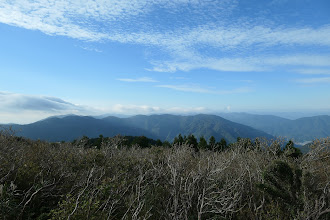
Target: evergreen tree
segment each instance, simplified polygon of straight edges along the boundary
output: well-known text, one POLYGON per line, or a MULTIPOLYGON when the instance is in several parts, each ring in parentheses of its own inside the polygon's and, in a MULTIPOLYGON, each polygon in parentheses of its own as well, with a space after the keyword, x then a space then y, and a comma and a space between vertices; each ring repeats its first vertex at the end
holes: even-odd
POLYGON ((99 150, 103 141, 104 137, 101 133, 99 136, 99 138, 97 138, 94 144, 99 150))
POLYGON ((208 149, 210 150, 214 150, 216 147, 216 140, 214 136, 211 136, 209 140, 208 149))
POLYGON ((192 135, 188 135, 187 140, 187 144, 188 144, 193 148, 194 148, 197 153, 198 149, 198 144, 197 140, 194 135, 190 134, 192 135))
POLYGON ((216 144, 216 140, 214 136, 211 136, 209 140, 209 145, 215 145, 216 144))
POLYGON ((180 133, 178 136, 174 138, 173 144, 179 144, 179 145, 183 143, 184 143, 184 139, 180 133))
POLYGON ((163 144, 161 140, 159 139, 157 139, 156 142, 156 146, 162 146, 163 144))
POLYGON ((301 208, 302 203, 301 198, 301 183, 302 171, 296 168, 292 168, 287 162, 281 161, 274 161, 264 170, 263 175, 264 183, 258 183, 258 188, 265 192, 269 195, 271 199, 277 200, 283 207, 281 208, 287 209, 289 215, 295 215, 297 211, 301 208))
POLYGON ((295 147, 294 148, 294 144, 292 140, 290 140, 286 145, 283 150, 284 154, 289 157, 296 158, 300 157, 301 155, 302 157, 302 153, 301 150, 295 147))
POLYGON ((198 144, 198 148, 201 149, 206 150, 208 147, 206 139, 202 136, 201 136, 198 144))
POLYGON ((142 148, 150 147, 149 146, 149 141, 147 137, 143 136, 138 136, 140 137, 135 137, 132 143, 133 145, 136 144, 142 148))
POLYGON ((220 142, 218 144, 218 151, 221 151, 227 148, 228 147, 227 144, 226 140, 223 138, 221 138, 220 142))
POLYGON ((165 140, 162 144, 163 147, 167 147, 168 148, 172 147, 171 143, 169 141, 165 140))

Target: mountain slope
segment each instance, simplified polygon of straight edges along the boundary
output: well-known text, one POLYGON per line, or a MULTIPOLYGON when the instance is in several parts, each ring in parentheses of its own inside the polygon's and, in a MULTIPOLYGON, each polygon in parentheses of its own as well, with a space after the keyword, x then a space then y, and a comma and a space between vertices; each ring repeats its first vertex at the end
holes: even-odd
MULTIPOLYGON (((247 137, 251 138, 262 137, 272 138, 273 137, 263 132, 241 124, 235 123, 215 115, 207 115, 199 114, 201 115, 189 116, 165 115, 154 115, 148 116, 140 115, 122 119, 124 124, 132 126, 146 130, 158 136, 162 139, 171 140, 180 133, 183 135, 187 135, 192 134, 198 137, 203 136, 207 139, 212 136, 219 140, 224 137, 227 141, 232 142, 236 141, 237 137, 247 137)), ((113 117, 109 118, 104 118, 104 120, 112 121, 113 117)))
POLYGON ((218 116, 210 115, 183 116, 167 115, 156 115, 146 116, 140 115, 127 118, 107 117, 103 119, 97 119, 92 117, 74 116, 69 116, 61 118, 53 117, 30 124, 26 125, 12 125, 13 129, 17 131, 17 135, 37 139, 52 141, 69 141, 83 136, 96 137, 102 134, 105 136, 114 136, 118 134, 124 135, 137 136, 143 135, 151 138, 171 141, 180 133, 184 135, 194 134, 197 138, 203 136, 207 139, 212 135, 218 140, 225 138, 228 142, 232 142, 236 141, 237 137, 246 137, 250 138, 263 137, 271 138, 273 137, 263 132, 250 127, 229 121, 218 116))
POLYGON ((68 116, 61 118, 50 118, 26 125, 12 125, 12 128, 16 131, 16 135, 21 136, 27 137, 33 139, 37 139, 51 141, 63 141, 61 140, 70 141, 79 138, 85 135, 89 137, 98 137, 101 133, 105 136, 114 136, 119 134, 124 135, 130 135, 135 136, 144 135, 152 138, 156 138, 152 134, 144 130, 130 127, 123 126, 119 124, 115 124, 106 122, 102 120, 91 117, 81 116, 68 116))
POLYGON ((285 137, 300 142, 310 141, 316 138, 322 138, 330 136, 330 116, 324 115, 322 116, 306 117, 294 120, 291 120, 275 116, 267 115, 258 115, 243 113, 224 113, 222 114, 218 114, 222 117, 235 122, 250 126, 256 129, 261 130, 272 135, 277 136, 285 137))
POLYGON ((308 141, 312 140, 316 138, 322 138, 330 136, 330 116, 316 116, 312 117, 307 117, 294 120, 292 120, 284 125, 283 127, 278 127, 273 133, 274 135, 281 136, 286 136, 294 139, 297 141, 301 142, 308 141))

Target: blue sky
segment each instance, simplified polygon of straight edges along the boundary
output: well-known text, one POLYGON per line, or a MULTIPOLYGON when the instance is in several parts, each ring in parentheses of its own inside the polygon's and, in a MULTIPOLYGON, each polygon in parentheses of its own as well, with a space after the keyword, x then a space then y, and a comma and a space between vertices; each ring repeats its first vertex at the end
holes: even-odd
POLYGON ((83 0, 1 0, 0 8, 0 123, 28 123, 51 115, 70 114, 93 115, 108 114, 150 114, 173 113, 179 114, 196 113, 237 112, 330 111, 330 1, 326 0, 207 0, 83 0))

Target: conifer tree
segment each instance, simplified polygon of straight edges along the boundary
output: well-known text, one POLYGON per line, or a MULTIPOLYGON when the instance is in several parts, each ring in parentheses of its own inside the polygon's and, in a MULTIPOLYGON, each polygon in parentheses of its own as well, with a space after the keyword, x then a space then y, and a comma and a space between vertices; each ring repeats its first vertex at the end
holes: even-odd
POLYGON ((199 141, 198 146, 199 149, 203 149, 203 150, 207 149, 208 146, 207 143, 206 139, 202 136, 201 136, 199 141))

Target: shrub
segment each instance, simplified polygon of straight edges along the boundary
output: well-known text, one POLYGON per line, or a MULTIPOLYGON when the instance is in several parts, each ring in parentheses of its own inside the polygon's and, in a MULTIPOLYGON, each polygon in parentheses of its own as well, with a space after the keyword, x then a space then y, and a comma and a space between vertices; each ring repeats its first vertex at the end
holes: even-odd
POLYGON ((19 138, 9 133, 0 132, 0 219, 167 219, 329 219, 329 152, 330 143, 328 139, 315 141, 308 154, 293 158, 281 150, 282 140, 269 141, 260 139, 255 143, 244 139, 218 151, 202 150, 197 151, 193 143, 182 143, 164 147, 150 146, 143 148, 136 146, 124 146, 122 138, 118 137, 113 139, 103 138, 99 148, 87 147, 85 142, 65 143, 50 143, 19 138))

